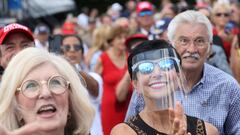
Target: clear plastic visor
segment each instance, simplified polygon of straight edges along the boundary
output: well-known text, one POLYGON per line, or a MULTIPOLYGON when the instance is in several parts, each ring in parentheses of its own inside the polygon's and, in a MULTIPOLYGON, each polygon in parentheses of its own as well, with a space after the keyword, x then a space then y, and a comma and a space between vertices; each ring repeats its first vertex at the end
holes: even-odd
POLYGON ((171 49, 161 49, 152 51, 148 51, 137 55, 133 57, 132 62, 133 63, 132 70, 132 74, 134 86, 137 91, 143 95, 145 104, 145 108, 149 111, 164 110, 170 108, 174 108, 176 99, 176 94, 181 96, 185 96, 185 91, 187 91, 186 82, 180 66, 180 61, 177 56, 174 50, 170 48, 171 49))

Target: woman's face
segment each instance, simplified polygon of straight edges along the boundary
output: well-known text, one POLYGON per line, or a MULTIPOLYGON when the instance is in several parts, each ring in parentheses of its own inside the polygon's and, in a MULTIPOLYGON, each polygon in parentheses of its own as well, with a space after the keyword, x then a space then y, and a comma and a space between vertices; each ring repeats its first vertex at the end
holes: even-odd
POLYGON ((225 26, 228 22, 230 19, 230 11, 229 13, 226 9, 222 8, 219 8, 213 15, 213 19, 215 20, 213 20, 216 26, 217 25, 222 27, 226 27, 225 26))
POLYGON ((176 71, 174 67, 173 60, 172 62, 170 61, 159 60, 155 61, 151 61, 150 63, 155 63, 151 65, 151 64, 148 63, 142 66, 139 64, 137 75, 137 79, 134 83, 135 88, 143 93, 144 97, 146 97, 156 99, 160 99, 158 98, 169 96, 177 87, 177 81, 176 77, 177 77, 176 71), (144 71, 144 67, 148 71, 144 73, 139 70, 142 70, 143 69, 144 71), (149 67, 153 65, 155 66, 153 67, 149 67), (150 73, 149 70, 152 69, 152 70, 150 73), (168 67, 168 68, 165 67, 169 66, 168 67), (172 63, 173 65, 170 64, 172 63), (165 64, 166 66, 163 65, 165 64))
POLYGON ((30 83, 25 83, 28 85, 21 85, 21 92, 16 93, 17 104, 19 105, 19 112, 20 116, 24 121, 25 124, 35 122, 37 122, 44 126, 44 131, 64 130, 67 122, 67 116, 69 112, 69 92, 68 85, 63 85, 68 88, 58 87, 62 84, 67 84, 65 79, 59 81, 59 79, 49 79, 54 76, 60 76, 62 77, 53 65, 48 63, 45 63, 38 66, 31 71, 29 73, 24 79, 22 83, 30 80, 34 80, 39 83, 39 94, 34 97, 30 98, 23 94, 24 89, 31 93, 35 88, 36 84, 30 83), (61 94, 55 94, 49 90, 50 87, 52 91, 58 91, 62 90, 61 94), (48 80, 53 80, 51 81, 48 82, 48 80))
POLYGON ((63 54, 64 52, 65 57, 67 57, 67 58, 71 64, 79 64, 82 60, 83 62, 83 53, 81 49, 82 45, 79 40, 79 39, 73 36, 68 36, 70 37, 66 37, 62 42, 63 54))
POLYGON ((118 35, 114 38, 112 42, 112 46, 120 50, 126 50, 125 42, 127 35, 125 34, 122 34, 118 35))

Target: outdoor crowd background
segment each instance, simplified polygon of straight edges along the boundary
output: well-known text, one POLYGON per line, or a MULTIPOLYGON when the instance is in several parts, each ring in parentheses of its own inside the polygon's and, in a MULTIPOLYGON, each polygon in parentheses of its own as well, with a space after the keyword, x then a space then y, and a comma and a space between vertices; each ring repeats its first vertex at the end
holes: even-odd
MULTIPOLYGON (((83 58, 79 61, 80 65, 79 69, 88 72, 94 72, 99 73, 103 80, 103 93, 100 104, 99 113, 103 112, 101 122, 106 121, 106 114, 111 117, 108 113, 114 113, 111 107, 108 108, 106 103, 111 96, 113 96, 108 94, 115 94, 115 98, 120 102, 119 106, 122 110, 122 113, 116 121, 123 121, 132 91, 129 80, 128 88, 124 90, 127 96, 123 96, 123 98, 116 92, 118 83, 123 79, 126 79, 125 74, 127 71, 126 65, 127 51, 126 47, 121 50, 117 46, 116 44, 127 44, 126 39, 136 33, 141 33, 147 36, 149 40, 156 39, 167 39, 165 34, 168 25, 172 18, 179 13, 188 9, 198 10, 207 16, 211 21, 214 27, 213 32, 214 36, 213 47, 221 48, 223 50, 221 54, 215 53, 212 47, 212 52, 207 62, 221 69, 235 77, 240 84, 240 52, 239 48, 240 8, 240 2, 237 0, 220 0, 216 1, 208 0, 197 0, 195 5, 188 5, 186 1, 182 0, 178 0, 180 1, 172 4, 170 0, 163 0, 160 6, 145 7, 150 11, 140 15, 138 13, 140 9, 136 8, 137 2, 132 0, 130 0, 124 4, 126 5, 121 5, 117 3, 110 5, 106 12, 100 14, 96 8, 89 9, 88 7, 82 7, 81 12, 77 17, 72 14, 68 14, 63 24, 52 28, 41 22, 32 30, 35 36, 35 46, 41 48, 49 50, 52 46, 48 39, 54 35, 67 35, 76 34, 83 40, 84 54, 83 58), (116 66, 122 68, 118 75, 114 76, 111 72, 118 69, 107 69, 109 65, 102 64, 100 70, 97 66, 99 57, 102 61, 107 61, 105 57, 101 56, 101 53, 109 49, 111 45, 119 49, 118 53, 113 52, 113 58, 117 59, 112 61, 116 66), (104 83, 114 78, 116 76, 117 79, 113 88, 113 92, 106 94, 104 83), (109 42, 116 37, 122 40, 118 42, 109 42), (121 28, 114 31, 112 28, 117 26, 121 28), (118 37, 119 35, 123 35, 123 37, 118 37), (100 107, 103 103, 104 107, 100 107)), ((57 49, 52 49, 53 52, 59 53, 57 49)), ((77 49, 70 48, 70 50, 76 51, 77 49)), ((53 39, 57 42, 57 36, 53 39)))

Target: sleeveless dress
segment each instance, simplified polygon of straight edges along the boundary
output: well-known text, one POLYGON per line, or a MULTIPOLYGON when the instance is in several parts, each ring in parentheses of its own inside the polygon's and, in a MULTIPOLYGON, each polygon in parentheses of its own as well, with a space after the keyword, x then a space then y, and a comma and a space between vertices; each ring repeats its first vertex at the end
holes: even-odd
MULTIPOLYGON (((130 118, 125 123, 133 129, 137 134, 138 135, 168 135, 165 133, 160 132, 155 129, 151 127, 146 123, 142 120, 139 114, 137 114, 137 115, 130 118)), ((192 135, 207 135, 206 132, 204 121, 194 117, 188 116, 187 117, 187 132, 190 132, 191 134, 192 135)))
POLYGON ((105 135, 109 135, 112 128, 119 123, 123 123, 125 116, 127 110, 131 95, 131 86, 129 86, 129 93, 126 101, 120 102, 117 101, 115 91, 116 93, 116 87, 118 83, 122 78, 127 70, 127 64, 122 68, 121 69, 117 67, 116 66, 112 61, 106 52, 103 52, 101 56, 100 57, 102 61, 103 73, 102 71, 103 85, 103 91, 101 111, 101 115, 103 131, 105 135))

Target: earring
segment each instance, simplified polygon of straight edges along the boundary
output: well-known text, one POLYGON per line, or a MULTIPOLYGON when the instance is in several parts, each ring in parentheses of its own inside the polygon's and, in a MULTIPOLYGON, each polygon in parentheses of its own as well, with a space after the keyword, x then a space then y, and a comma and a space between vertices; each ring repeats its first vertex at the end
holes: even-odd
POLYGON ((25 125, 25 122, 23 118, 21 117, 18 121, 19 126, 21 127, 25 125))
POLYGON ((67 119, 70 120, 71 119, 71 115, 70 111, 67 115, 67 119))

